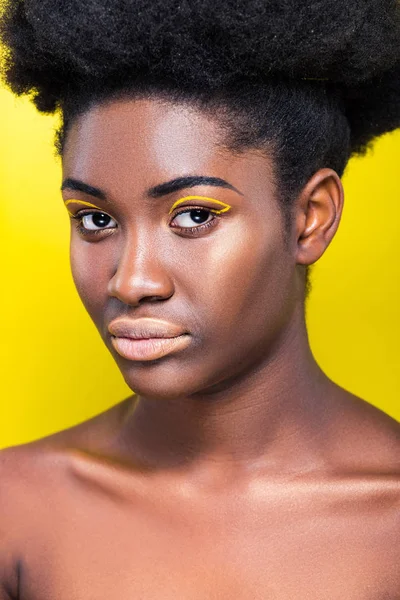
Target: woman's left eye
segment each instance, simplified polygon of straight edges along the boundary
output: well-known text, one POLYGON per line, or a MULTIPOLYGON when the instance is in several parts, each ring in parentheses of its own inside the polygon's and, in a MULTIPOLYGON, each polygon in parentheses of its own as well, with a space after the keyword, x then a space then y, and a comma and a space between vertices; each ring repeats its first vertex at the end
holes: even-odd
POLYGON ((203 226, 207 226, 213 222, 216 218, 212 213, 211 209, 199 208, 191 208, 181 212, 175 216, 172 222, 178 222, 177 227, 183 229, 201 229, 203 226), (197 224, 199 227, 192 227, 197 224), (211 220, 207 220, 211 216, 211 220))
POLYGON ((87 213, 78 217, 83 229, 89 231, 99 231, 101 230, 115 228, 117 225, 116 221, 106 213, 98 212, 91 213, 87 213))

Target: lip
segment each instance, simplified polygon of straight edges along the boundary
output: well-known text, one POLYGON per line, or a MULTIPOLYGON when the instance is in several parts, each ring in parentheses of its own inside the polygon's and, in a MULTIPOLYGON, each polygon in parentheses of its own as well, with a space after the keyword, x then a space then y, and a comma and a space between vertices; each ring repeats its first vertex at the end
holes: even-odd
POLYGON ((137 320, 119 318, 111 322, 108 326, 108 330, 111 335, 111 342, 117 353, 124 358, 131 360, 138 360, 143 361, 150 360, 154 360, 171 353, 183 349, 189 345, 191 340, 189 335, 179 326, 162 320, 146 318, 136 319, 137 320))
POLYGON ((112 321, 108 326, 108 330, 113 336, 126 338, 137 339, 162 338, 173 338, 187 333, 179 326, 163 320, 149 318, 129 319, 120 318, 112 321))
POLYGON ((146 361, 155 360, 172 353, 185 348, 190 344, 191 340, 190 335, 183 335, 171 338, 165 338, 135 339, 123 337, 112 337, 111 342, 117 353, 124 358, 132 361, 146 361))

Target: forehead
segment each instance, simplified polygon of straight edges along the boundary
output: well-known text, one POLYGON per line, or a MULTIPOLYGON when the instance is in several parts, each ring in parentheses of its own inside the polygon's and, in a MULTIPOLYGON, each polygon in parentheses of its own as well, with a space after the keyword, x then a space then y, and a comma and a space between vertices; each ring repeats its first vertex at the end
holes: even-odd
POLYGON ((263 153, 256 151, 234 153, 223 146, 224 134, 218 120, 185 103, 175 103, 157 99, 126 99, 110 101, 93 107, 75 120, 68 131, 63 158, 63 176, 75 178, 103 189, 111 195, 132 196, 133 191, 138 192, 172 179, 192 175, 214 176, 226 179, 238 188, 249 186, 248 191, 273 193, 273 176, 272 161, 263 153))
POLYGON ((157 100, 120 100, 97 106, 86 112, 73 123, 68 134, 63 163, 74 167, 74 159, 80 163, 84 162, 94 166, 100 160, 105 167, 110 161, 115 168, 115 152, 118 151, 118 158, 122 168, 125 161, 129 164, 154 163, 161 169, 184 169, 188 163, 192 168, 205 162, 213 152, 220 136, 217 125, 198 111, 185 104, 175 104, 157 100))

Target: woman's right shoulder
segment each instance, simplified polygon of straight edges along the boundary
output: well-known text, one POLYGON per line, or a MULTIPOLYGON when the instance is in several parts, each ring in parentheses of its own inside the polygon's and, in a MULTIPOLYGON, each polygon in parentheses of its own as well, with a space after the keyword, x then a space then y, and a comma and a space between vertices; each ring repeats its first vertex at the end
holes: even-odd
POLYGON ((61 487, 65 480, 62 474, 65 470, 61 464, 66 461, 61 454, 48 446, 37 443, 27 443, 10 447, 0 450, 0 600, 17 597, 18 581, 20 566, 25 564, 27 549, 27 540, 35 540, 40 539, 40 533, 43 529, 47 519, 51 518, 51 506, 55 490, 61 487))
POLYGON ((57 471, 74 459, 74 455, 87 451, 98 451, 109 443, 117 431, 121 420, 131 404, 131 397, 103 412, 77 424, 35 440, 5 448, 0 450, 0 496, 4 488, 8 493, 13 485, 21 485, 25 487, 33 484, 36 488, 42 477, 46 476, 51 469, 52 478, 57 471))
POLYGON ((10 515, 18 512, 20 518, 25 514, 29 515, 35 505, 45 502, 57 489, 60 485, 64 485, 71 464, 79 453, 83 445, 81 431, 83 423, 29 442, 11 446, 0 450, 0 520, 4 514, 10 515))
POLYGON ((59 501, 60 494, 65 494, 68 486, 71 458, 71 451, 45 443, 33 442, 10 447, 0 450, 0 600, 4 597, 2 589, 15 589, 16 574, 19 566, 29 562, 32 550, 46 528, 60 518, 59 501))
POLYGON ((23 561, 26 538, 30 535, 30 527, 35 521, 39 505, 44 502, 41 493, 45 487, 41 482, 44 470, 42 457, 30 446, 25 444, 0 450, 0 600, 4 598, 13 598, 17 596, 19 566, 23 561))
POLYGON ((103 448, 108 446, 118 430, 120 422, 132 402, 128 399, 85 421, 35 440, 5 448, 0 450, 0 516, 5 503, 19 505, 19 498, 24 499, 28 498, 32 501, 34 497, 42 496, 61 483, 65 483, 65 479, 80 456, 86 453, 100 453, 103 448))
POLYGON ((18 514, 20 518, 22 513, 29 510, 29 505, 32 501, 44 488, 50 460, 54 463, 58 461, 55 452, 50 449, 34 443, 27 443, 10 447, 0 450, 0 518, 3 522, 6 514, 6 519, 11 518, 13 514, 18 514))
POLYGON ((0 450, 0 501, 2 506, 6 498, 10 497, 18 488, 27 487, 32 478, 35 464, 38 458, 37 452, 31 444, 21 444, 0 450))

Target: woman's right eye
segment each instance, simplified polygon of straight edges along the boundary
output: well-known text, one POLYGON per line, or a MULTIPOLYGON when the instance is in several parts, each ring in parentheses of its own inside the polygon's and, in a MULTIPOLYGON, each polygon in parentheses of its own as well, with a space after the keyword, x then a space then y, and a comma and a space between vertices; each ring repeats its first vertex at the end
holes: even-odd
POLYGON ((79 214, 73 217, 79 221, 80 227, 79 227, 82 232, 96 232, 104 230, 111 229, 117 227, 116 221, 106 213, 100 212, 89 212, 91 213, 79 214))

